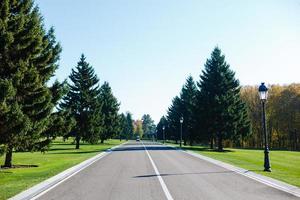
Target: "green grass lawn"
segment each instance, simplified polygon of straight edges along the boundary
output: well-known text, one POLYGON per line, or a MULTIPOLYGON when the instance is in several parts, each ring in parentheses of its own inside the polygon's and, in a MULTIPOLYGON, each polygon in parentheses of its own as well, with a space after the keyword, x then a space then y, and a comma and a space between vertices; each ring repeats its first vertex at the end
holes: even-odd
MULTIPOLYGON (((48 152, 44 153, 37 152, 33 153, 13 153, 13 165, 36 165, 39 167, 26 168, 4 169, 0 169, 0 200, 9 198, 30 187, 44 180, 57 174, 62 171, 79 163, 97 154, 102 151, 121 143, 119 140, 109 140, 102 144, 93 145, 83 144, 81 145, 79 150, 75 150, 75 145, 70 142, 55 141, 48 152)), ((0 163, 3 164, 4 160, 3 155, 0 159, 0 163)))
POLYGON ((186 150, 190 150, 203 155, 237 166, 254 172, 260 174, 277 179, 290 184, 300 187, 300 152, 285 151, 277 150, 270 150, 270 160, 272 172, 271 173, 263 171, 263 163, 264 155, 263 150, 238 149, 234 149, 226 148, 224 152, 220 152, 214 151, 204 147, 198 146, 185 146, 181 148, 186 150))

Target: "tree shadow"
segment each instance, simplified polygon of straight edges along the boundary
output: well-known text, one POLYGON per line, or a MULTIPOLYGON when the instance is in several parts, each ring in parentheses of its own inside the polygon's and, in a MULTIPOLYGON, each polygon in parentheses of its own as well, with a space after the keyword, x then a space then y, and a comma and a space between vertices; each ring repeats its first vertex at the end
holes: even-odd
POLYGON ((2 170, 12 169, 23 168, 33 168, 40 167, 38 165, 26 164, 20 164, 18 165, 14 165, 11 167, 5 167, 2 165, 0 170, 0 174, 2 170))
MULTIPOLYGON (((55 154, 59 155, 66 154, 81 154, 92 153, 96 153, 97 152, 98 153, 106 151, 104 150, 96 150, 86 151, 82 151, 78 150, 80 151, 65 152, 51 152, 48 154, 55 154)), ((73 148, 72 150, 74 150, 73 148)))
MULTIPOLYGON (((146 149, 142 146, 133 146, 129 147, 121 147, 111 150, 116 152, 121 151, 143 151, 146 149)), ((172 150, 174 151, 175 149, 171 147, 163 146, 148 146, 145 148, 149 151, 164 150, 162 151, 168 150, 172 150)))
POLYGON ((203 172, 199 172, 183 173, 167 173, 158 175, 156 174, 145 175, 135 176, 132 178, 147 178, 161 176, 175 176, 192 175, 199 175, 216 174, 221 174, 234 173, 234 171, 227 170, 225 171, 219 171, 203 172))
POLYGON ((49 152, 54 151, 60 151, 65 150, 63 151, 68 150, 75 150, 75 148, 52 148, 48 150, 49 152))
POLYGON ((236 151, 232 150, 225 149, 221 151, 220 151, 217 149, 211 149, 207 147, 182 147, 180 148, 184 150, 197 151, 209 152, 226 153, 230 152, 234 152, 236 151))
MULTIPOLYGON (((8 171, 4 170, 6 169, 0 168, 0 175, 1 173, 6 174, 10 174, 14 172, 8 171)), ((10 167, 9 169, 11 169, 10 167)))

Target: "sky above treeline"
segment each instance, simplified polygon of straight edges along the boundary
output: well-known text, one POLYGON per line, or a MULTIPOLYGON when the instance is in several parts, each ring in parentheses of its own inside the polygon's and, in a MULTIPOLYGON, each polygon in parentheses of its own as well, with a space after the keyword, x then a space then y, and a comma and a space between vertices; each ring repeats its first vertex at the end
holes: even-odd
POLYGON ((114 93, 121 103, 121 112, 130 111, 135 119, 141 118, 142 114, 150 114, 156 122, 164 115, 174 96, 178 95, 188 75, 192 75, 197 82, 206 61, 214 47, 218 46, 226 56, 226 60, 235 72, 242 85, 258 85, 261 81, 270 84, 285 84, 300 82, 300 0, 251 0, 247 1, 231 0, 216 1, 204 0, 187 0, 183 1, 165 0, 86 0, 82 1, 66 0, 38 0, 37 3, 43 16, 47 28, 54 26, 57 39, 63 47, 60 63, 60 67, 55 78, 62 80, 66 79, 79 60, 81 53, 85 54, 89 63, 93 66, 101 82, 109 81, 114 93))

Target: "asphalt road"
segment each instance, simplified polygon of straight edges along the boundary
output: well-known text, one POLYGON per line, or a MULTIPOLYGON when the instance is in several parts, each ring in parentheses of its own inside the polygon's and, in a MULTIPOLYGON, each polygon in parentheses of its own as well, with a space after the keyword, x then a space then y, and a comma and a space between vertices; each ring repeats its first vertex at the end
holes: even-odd
POLYGON ((38 198, 40 200, 52 199, 59 200, 87 200, 91 199, 112 200, 162 200, 166 199, 191 200, 264 200, 268 199, 275 200, 290 200, 299 198, 282 191, 273 188, 241 175, 192 156, 165 146, 149 142, 138 142, 132 141, 116 149, 111 153, 83 170, 60 184, 38 198))

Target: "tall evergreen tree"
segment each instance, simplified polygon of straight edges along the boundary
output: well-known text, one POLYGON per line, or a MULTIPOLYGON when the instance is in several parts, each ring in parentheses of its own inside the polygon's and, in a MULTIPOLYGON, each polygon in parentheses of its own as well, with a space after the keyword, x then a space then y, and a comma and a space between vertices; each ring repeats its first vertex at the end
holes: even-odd
POLYGON ((99 97, 101 102, 103 106, 102 107, 101 113, 103 114, 104 120, 103 129, 100 135, 100 136, 101 143, 105 142, 103 141, 112 137, 120 131, 119 117, 118 113, 120 104, 119 103, 115 96, 113 95, 111 87, 110 87, 108 82, 104 82, 100 89, 100 93, 99 97))
POLYGON ((99 114, 98 109, 99 111, 101 106, 97 98, 100 93, 99 86, 98 84, 99 80, 96 75, 93 68, 90 64, 86 62, 86 58, 82 54, 80 60, 75 69, 76 70, 72 69, 71 75, 69 77, 72 82, 68 84, 69 88, 67 95, 63 97, 63 101, 60 105, 60 108, 65 111, 69 111, 71 115, 76 121, 76 125, 70 133, 75 137, 76 145, 76 149, 79 149, 81 139, 89 140, 99 133, 99 126, 95 125, 98 123, 99 114))
POLYGON ((173 98, 171 106, 168 108, 167 115, 167 120, 169 125, 169 129, 171 134, 169 134, 169 137, 177 142, 179 140, 180 136, 180 119, 183 115, 183 105, 181 100, 180 97, 177 96, 173 98))
POLYGON ((157 133, 157 139, 162 140, 164 139, 163 131, 163 127, 165 127, 164 134, 165 132, 165 138, 166 140, 168 135, 167 133, 168 131, 169 133, 168 128, 169 127, 167 119, 164 117, 166 116, 162 116, 160 119, 160 120, 156 127, 157 133))
POLYGON ((122 112, 119 116, 119 125, 120 123, 119 138, 121 142, 122 138, 126 139, 127 138, 126 136, 126 132, 127 124, 126 115, 123 113, 122 112))
POLYGON ((41 150, 50 142, 40 134, 49 126, 49 117, 54 106, 53 101, 56 97, 47 85, 47 83, 58 67, 57 63, 61 49, 60 45, 56 42, 53 28, 46 32, 43 25, 42 18, 37 7, 34 7, 34 0, 11 1, 13 0, 2 0, 0 3, 0 90, 5 91, 0 101, 0 142, 6 146, 6 150, 5 167, 12 167, 12 157, 13 149, 28 150, 41 150))
POLYGON ((131 139, 129 138, 133 138, 133 135, 134 129, 132 115, 131 113, 127 112, 126 117, 126 128, 124 132, 126 135, 126 140, 131 139))
POLYGON ((235 73, 231 70, 229 65, 225 61, 225 56, 221 54, 221 50, 217 46, 211 54, 211 58, 206 61, 205 68, 200 77, 201 78, 198 84, 200 91, 197 106, 202 107, 197 111, 201 110, 202 119, 210 134, 211 141, 215 136, 218 140, 218 150, 223 151, 223 139, 231 139, 237 135, 244 134, 248 134, 250 130, 248 116, 246 115, 247 111, 245 106, 240 97, 240 90, 239 81, 235 77, 235 73))
POLYGON ((182 107, 182 115, 184 119, 183 128, 183 135, 184 145, 186 145, 186 142, 189 141, 191 145, 193 144, 196 139, 196 131, 194 127, 195 123, 194 111, 195 109, 197 91, 197 87, 191 75, 186 80, 185 84, 182 88, 180 96, 182 107))

